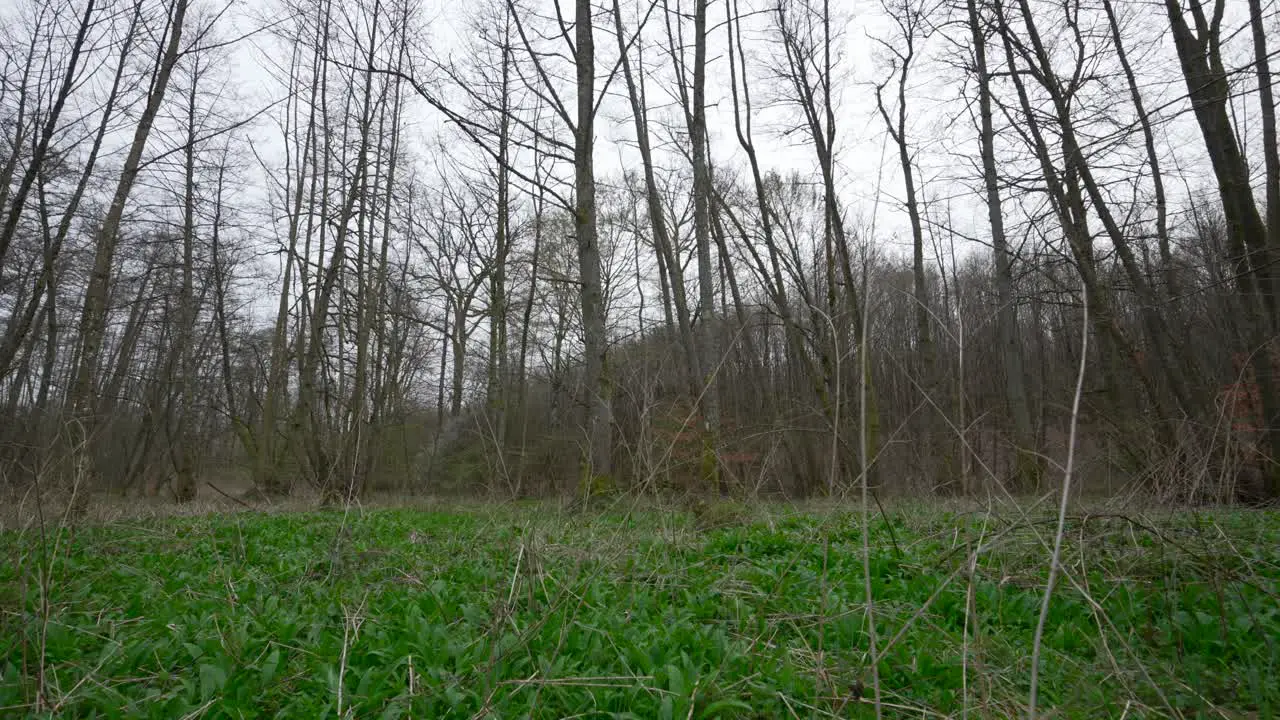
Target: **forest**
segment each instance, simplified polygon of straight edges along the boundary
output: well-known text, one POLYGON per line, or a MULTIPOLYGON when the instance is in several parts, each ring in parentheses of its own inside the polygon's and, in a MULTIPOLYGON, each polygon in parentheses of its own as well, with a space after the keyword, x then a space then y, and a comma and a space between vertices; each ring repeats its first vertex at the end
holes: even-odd
POLYGON ((824 717, 1271 717, 1279 711, 1280 558, 1280 153, 1272 65, 1280 51, 1280 2, 1265 0, 0 0, 0 715, 39 717, 817 718, 824 717))
POLYGON ((706 492, 749 497, 841 496, 867 484, 882 494, 1025 495, 1055 487, 1072 436, 1079 487, 1097 495, 1134 494, 1164 502, 1269 501, 1279 496, 1280 394, 1273 340, 1280 317, 1271 257, 1280 243, 1280 174, 1270 62, 1280 17, 1270 2, 1168 2, 1159 9, 1120 0, 885 0, 856 6, 817 0, 531 3, 491 0, 467 11, 399 0, 285 0, 258 10, 183 0, 19 1, 5 13, 0 255, 0 476, 5 484, 190 499, 225 484, 269 497, 308 491, 331 503, 378 492, 522 496, 706 492))

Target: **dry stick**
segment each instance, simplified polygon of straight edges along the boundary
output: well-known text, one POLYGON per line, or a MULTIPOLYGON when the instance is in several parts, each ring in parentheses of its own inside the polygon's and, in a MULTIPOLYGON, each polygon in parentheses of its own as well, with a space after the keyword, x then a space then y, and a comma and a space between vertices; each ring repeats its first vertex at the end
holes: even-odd
POLYGON ((350 645, 356 641, 363 621, 360 615, 364 610, 367 599, 367 594, 361 601, 360 605, 352 612, 344 604, 344 629, 343 644, 341 650, 339 671, 337 680, 336 699, 336 715, 339 720, 344 719, 343 702, 343 692, 344 680, 347 667, 347 658, 350 645))
MULTIPOLYGON (((493 663, 510 653, 517 647, 526 647, 533 634, 541 630, 563 606, 567 606, 570 596, 577 598, 578 603, 574 610, 575 615, 585 600, 573 593, 567 583, 558 593, 541 618, 519 633, 517 642, 513 647, 499 653, 490 663, 493 663)), ((590 571, 582 581, 582 586, 588 586, 599 578, 610 565, 610 560, 620 557, 627 549, 623 542, 601 543, 601 545, 613 548, 612 554, 605 556, 606 560, 590 571)), ((615 540, 621 535, 622 530, 620 526, 612 532, 615 540)), ((496 685, 486 700, 486 706, 498 689, 496 685)), ((487 708, 483 707, 473 717, 482 717, 487 708)), ((553 656, 553 661, 560 651, 558 645, 553 656)), ((539 693, 543 685, 550 683, 537 683, 539 693)), ((536 675, 529 678, 526 684, 534 679, 536 675)), ((564 636, 562 632, 561 645, 564 636)))
MULTIPOLYGON (((967 719, 969 712, 969 664, 970 642, 970 624, 975 637, 980 628, 980 621, 972 616, 976 614, 976 590, 975 581, 978 553, 976 549, 967 560, 967 580, 965 613, 962 637, 962 700, 961 717, 967 719)), ((984 520, 981 534, 978 541, 978 548, 982 547, 990 517, 989 513, 984 520)))
POLYGON ((820 578, 819 588, 820 596, 819 601, 820 607, 818 621, 818 650, 816 655, 815 680, 815 698, 821 696, 824 677, 826 672, 825 641, 825 628, 826 622, 828 589, 827 584, 829 548, 829 536, 824 522, 823 537, 822 572, 820 578))
MULTIPOLYGON (((841 382, 843 353, 837 350, 834 354, 835 365, 834 380, 834 403, 835 411, 832 417, 832 439, 830 455, 830 469, 828 481, 828 492, 834 497, 838 463, 838 451, 840 444, 840 423, 843 388, 841 382)), ((831 329, 832 338, 839 337, 831 316, 815 307, 813 309, 817 310, 826 320, 831 329)), ((862 348, 860 352, 860 359, 865 353, 865 331, 862 340, 862 348)), ((863 291, 865 299, 865 286, 863 291)))
MULTIPOLYGON (((1096 621, 1105 622, 1106 626, 1116 637, 1144 678, 1168 710, 1172 717, 1180 718, 1184 717, 1180 711, 1172 705, 1166 694, 1151 676, 1147 668, 1140 660, 1119 629, 1102 607, 1092 596, 1089 591, 1073 578, 1070 573, 1064 573, 1065 577, 1085 600, 1090 607, 1096 621)), ((1104 631, 1099 624, 1100 633, 1104 631)))
MULTIPOLYGON (((1035 535, 1037 540, 1045 549, 1049 549, 1047 541, 1041 536, 1036 528, 1036 524, 1031 521, 1026 509, 1022 508, 1004 484, 999 479, 993 469, 973 450, 973 446, 967 439, 964 434, 941 409, 912 375, 907 375, 907 379, 922 395, 927 403, 940 413, 942 419, 957 436, 963 446, 972 453, 977 463, 1003 493, 1004 497, 1026 525, 1035 535)), ((1033 507, 1049 497, 1052 493, 1048 493, 1041 499, 1036 501, 1033 507)), ((890 356, 890 360, 898 362, 897 358, 890 356)))
MULTIPOLYGON (((118 640, 108 640, 109 644, 107 649, 94 667, 83 675, 70 690, 63 692, 58 687, 59 699, 49 709, 52 715, 56 717, 73 698, 76 693, 102 669, 106 662, 114 657, 117 651, 123 648, 123 644, 118 640)), ((101 682, 95 681, 95 684, 101 685, 101 682)), ((103 636, 92 634, 96 637, 103 636)), ((48 704, 47 698, 44 702, 48 704)))
POLYGON ((939 584, 925 601, 879 651, 881 656, 885 655, 901 640, 914 624, 918 621, 956 577, 965 571, 969 572, 970 585, 972 585, 972 576, 976 569, 977 558, 984 551, 993 549, 1001 538, 1017 526, 1012 526, 999 533, 989 542, 982 542, 986 535, 987 530, 984 519, 984 524, 978 544, 973 551, 967 554, 964 564, 958 566, 939 584))
MULTIPOLYGON (((709 389, 711 383, 727 361, 732 351, 736 346, 746 328, 744 327, 738 330, 733 339, 723 351, 719 360, 706 381, 690 412, 684 419, 681 426, 682 429, 690 425, 703 396, 709 389)), ((526 644, 531 633, 544 625, 559 607, 565 603, 566 588, 555 601, 543 618, 521 634, 519 645, 526 644)), ((655 467, 660 466, 673 451, 675 443, 674 437, 665 448, 655 467)), ((586 581, 591 582, 607 568, 608 563, 601 563, 599 567, 589 575, 586 581)), ((625 511, 628 516, 637 509, 640 499, 637 495, 631 499, 630 507, 625 511)), ((610 503, 605 509, 610 510, 624 501, 625 495, 610 503)), ((640 485, 645 486, 656 477, 657 469, 650 471, 650 476, 640 485)), ((625 546, 621 543, 615 543, 615 554, 625 553, 625 546)), ((878 668, 873 667, 875 683, 878 688, 878 668)), ((622 531, 620 527, 612 532, 615 539, 622 531)))
POLYGON ((203 705, 183 716, 181 720, 194 720, 194 719, 202 716, 212 705, 221 698, 216 697, 212 698, 203 705))
MULTIPOLYGON (((497 429, 486 413, 480 413, 480 418, 483 422, 482 432, 487 434, 481 436, 486 441, 492 441, 493 449, 493 455, 497 460, 498 472, 505 481, 508 489, 512 489, 511 474, 506 461, 504 448, 498 439, 497 429)), ((479 425, 479 419, 476 424, 479 425)))
MULTIPOLYGON (((53 582, 52 577, 57 559, 60 555, 64 538, 70 525, 72 512, 80 492, 87 457, 89 441, 80 418, 74 418, 69 422, 78 426, 80 442, 71 449, 71 456, 75 461, 71 496, 62 517, 61 522, 54 535, 52 554, 48 548, 48 539, 43 511, 43 491, 37 486, 37 506, 39 513, 42 559, 39 578, 41 597, 38 670, 36 694, 36 706, 38 710, 48 703, 48 689, 49 675, 47 665, 48 628, 52 612, 49 596, 53 582)), ((73 687, 71 693, 64 693, 58 688, 60 699, 54 709, 55 713, 70 695, 90 676, 92 672, 73 687)), ((106 660, 106 655, 98 667, 106 660)))
MULTIPOLYGON (((34 484, 38 525, 40 537, 40 555, 37 571, 37 581, 39 585, 41 625, 38 646, 39 655, 37 671, 36 696, 33 704, 36 712, 42 712, 46 693, 46 655, 47 629, 50 615, 49 596, 49 575, 56 553, 51 557, 49 553, 48 538, 43 503, 43 489, 41 485, 41 478, 44 469, 42 464, 34 476, 34 484)), ((23 632, 23 665, 24 675, 27 670, 26 659, 28 636, 23 632)), ((23 608, 26 604, 27 582, 23 582, 23 608)))
MULTIPOLYGON (((1085 531, 1086 527, 1083 523, 1080 527, 1078 545, 1079 551, 1078 555, 1081 569, 1083 595, 1087 598, 1094 620, 1099 632, 1099 641, 1112 667, 1114 676, 1132 698, 1134 694, 1130 684, 1121 669, 1118 661, 1107 640, 1107 631, 1100 616, 1106 612, 1093 598, 1088 576, 1085 551, 1086 543, 1085 531)), ((1120 641, 1127 646, 1121 636, 1120 641)))
POLYGON ((206 485, 224 497, 248 509, 253 509, 253 506, 229 494, 211 482, 206 481, 206 485))
POLYGON ((1061 551, 1069 500, 1076 442, 1076 433, 1084 379, 1087 365, 1089 308, 1089 299, 1087 291, 1082 291, 1083 309, 1080 360, 1071 416, 1066 464, 1063 479, 1059 511, 1050 568, 1033 642, 1028 713, 1029 720, 1035 720, 1039 674, 1039 664, 1044 628, 1061 560, 1061 551))
MULTIPOLYGON (((862 558, 868 627, 874 703, 876 720, 881 720, 883 711, 874 603, 870 567, 869 519, 870 515, 868 506, 869 488, 867 388, 869 368, 868 361, 868 338, 867 329, 869 318, 868 279, 869 261, 868 251, 864 249, 862 273, 862 316, 860 325, 859 370, 859 428, 861 492, 862 558)), ((887 138, 883 136, 873 206, 870 239, 874 242, 881 192, 881 186, 887 138)))
MULTIPOLYGON (((825 626, 827 607, 827 584, 829 539, 827 523, 824 521, 822 529, 823 542, 822 571, 820 578, 820 606, 818 632, 818 648, 815 675, 815 697, 820 696, 822 683, 826 668, 825 649, 825 626)), ((836 351, 835 356, 834 411, 832 415, 832 436, 828 485, 828 495, 834 498, 838 464, 838 453, 840 445, 840 424, 842 397, 841 372, 843 353, 836 351)), ((838 337, 834 323, 829 315, 814 307, 827 321, 831 328, 832 338, 838 337)), ((868 528, 864 517, 863 534, 865 539, 868 528)), ((872 658, 875 663, 874 640, 872 646, 872 658)), ((865 341, 861 352, 865 354, 865 341)), ((886 526, 890 524, 886 516, 886 526)))

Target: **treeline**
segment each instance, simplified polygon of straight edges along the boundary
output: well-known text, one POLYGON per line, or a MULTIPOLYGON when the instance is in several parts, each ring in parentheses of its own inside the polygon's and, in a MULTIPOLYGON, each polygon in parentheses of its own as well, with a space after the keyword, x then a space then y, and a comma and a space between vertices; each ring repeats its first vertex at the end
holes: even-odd
POLYGON ((25 0, 5 12, 0 101, 0 481, 14 489, 167 493, 182 501, 234 477, 270 496, 310 487, 331 503, 377 490, 515 495, 639 491, 804 496, 870 488, 899 493, 1035 493, 1056 483, 1075 417, 1077 470, 1088 492, 1136 493, 1162 502, 1280 498, 1280 385, 1274 344, 1280 321, 1280 159, 1270 67, 1280 21, 1274 3, 1041 0, 883 0, 869 41, 841 4, 817 0, 577 0, 558 4, 489 0, 450 20, 412 0, 281 0, 250 15, 201 0, 25 0), (855 46, 876 45, 861 66, 855 46), (1084 353, 1079 413, 1072 412, 1084 353))

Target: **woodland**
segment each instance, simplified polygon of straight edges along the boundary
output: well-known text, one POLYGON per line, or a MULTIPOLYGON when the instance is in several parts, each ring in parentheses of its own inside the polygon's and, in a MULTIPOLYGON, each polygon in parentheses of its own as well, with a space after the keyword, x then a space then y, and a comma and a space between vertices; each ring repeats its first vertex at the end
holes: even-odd
POLYGON ((0 481, 12 492, 148 495, 184 502, 226 486, 269 498, 305 491, 331 504, 377 492, 502 496, 705 493, 747 497, 843 496, 864 487, 883 494, 1021 496, 1057 487, 1070 448, 1080 491, 1172 502, 1263 502, 1280 497, 1280 378, 1276 376, 1280 178, 1272 71, 1280 15, 1272 2, 1098 0, 890 0, 855 5, 825 0, 490 1, 460 9, 404 0, 282 0, 259 7, 188 0, 15 0, 5 11, 0 102, 0 481))
POLYGON ((1280 713, 1280 557, 1280 282, 1280 158, 1272 66, 1280 49, 1280 3, 1265 0, 0 0, 0 716, 50 718, 922 718, 1264 718, 1280 713))

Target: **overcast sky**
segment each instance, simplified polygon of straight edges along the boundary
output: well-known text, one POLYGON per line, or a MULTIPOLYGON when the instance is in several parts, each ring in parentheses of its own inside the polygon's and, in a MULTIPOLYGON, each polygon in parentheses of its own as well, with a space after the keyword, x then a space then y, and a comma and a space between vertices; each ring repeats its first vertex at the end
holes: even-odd
MULTIPOLYGON (((879 223, 882 237, 905 229, 904 215, 895 204, 901 195, 901 178, 893 145, 887 147, 883 124, 875 109, 873 84, 890 77, 889 57, 877 41, 896 42, 896 29, 876 0, 837 0, 830 3, 839 26, 837 143, 842 194, 849 211, 849 222, 868 222, 879 186, 883 191, 879 223)), ((971 161, 976 145, 971 120, 961 95, 966 79, 956 64, 964 51, 954 41, 966 39, 967 28, 946 26, 921 43, 922 56, 916 59, 909 99, 909 131, 927 197, 953 199, 953 214, 973 213, 977 199, 953 183, 956 175, 972 175, 971 161)), ((1186 111, 1181 98, 1185 91, 1161 14, 1150 12, 1150 3, 1121 3, 1120 9, 1132 38, 1129 49, 1149 108, 1162 117, 1186 111)), ((762 13, 748 21, 748 60, 752 65, 757 144, 764 166, 782 170, 817 171, 813 149, 803 133, 786 138, 778 131, 788 124, 784 111, 766 106, 765 100, 779 89, 762 75, 776 49, 766 42, 768 18, 762 13)), ((723 24, 724 2, 712 1, 709 12, 712 27, 708 75, 708 125, 715 161, 722 166, 739 166, 743 158, 733 133, 723 24)), ((597 170, 602 179, 614 174, 624 165, 635 167, 634 133, 620 75, 608 88, 615 97, 604 104, 597 128, 597 170)), ((458 59, 470 34, 471 4, 424 1, 420 7, 430 46, 414 48, 416 55, 458 59)), ((256 102, 280 96, 281 88, 262 67, 264 52, 280 58, 280 41, 259 34, 236 53, 233 77, 256 102)), ((1162 149, 1172 166, 1191 172, 1203 159, 1189 116, 1183 122, 1161 125, 1162 149)), ((430 140, 449 131, 439 114, 422 103, 412 104, 410 121, 420 138, 418 155, 430 152, 430 140)), ((596 36, 601 86, 616 53, 610 17, 602 10, 596 36)), ((671 85, 656 78, 648 83, 648 98, 657 119, 670 112, 671 85)), ((656 13, 646 30, 646 64, 664 62, 656 45, 665 29, 656 13)), ((249 28, 263 20, 262 6, 240 2, 233 21, 240 28, 249 28)), ((1231 2, 1227 22, 1243 23, 1243 2, 1231 2)), ((1247 52, 1247 37, 1235 36, 1230 49, 1247 52)), ((259 126, 259 142, 269 142, 274 128, 259 126)), ((550 4, 533 2, 528 5, 550 13, 550 4)), ((433 80, 419 68, 419 80, 433 80)), ((1100 66, 1098 70, 1111 73, 1115 68, 1100 66)), ((683 0, 687 12, 692 1, 683 0)))
MULTIPOLYGON (((888 55, 878 42, 902 43, 894 35, 897 29, 876 0, 833 0, 830 4, 837 17, 837 123, 838 180, 850 230, 862 234, 875 219, 877 246, 900 253, 908 244, 906 215, 899 204, 903 188, 895 150, 875 109, 874 84, 891 77, 888 55)), ((960 64, 966 60, 967 28, 953 23, 964 18, 935 13, 943 27, 921 43, 908 98, 909 137, 918 167, 918 184, 934 218, 946 217, 965 236, 986 238, 985 207, 976 191, 976 134, 966 101, 967 77, 960 64)), ((1212 189, 1199 134, 1183 98, 1185 90, 1163 16, 1150 2, 1118 2, 1146 105, 1159 119, 1158 140, 1176 212, 1187 194, 1212 189)), ((227 88, 222 88, 224 108, 243 117, 284 96, 282 85, 267 68, 286 59, 292 48, 268 32, 255 32, 278 14, 270 5, 235 0, 224 18, 223 37, 251 36, 226 52, 227 88)), ((755 112, 755 139, 764 168, 805 173, 817 180, 815 155, 805 132, 784 135, 783 129, 794 126, 794 111, 767 102, 781 93, 778 80, 767 76, 768 62, 779 54, 770 34, 768 13, 754 13, 744 25, 755 112)), ((745 167, 733 130, 724 30, 725 0, 712 0, 709 13, 711 32, 708 74, 708 125, 717 172, 726 173, 745 167)), ((418 7, 426 39, 413 47, 415 77, 426 84, 437 81, 424 61, 428 57, 466 62, 474 4, 425 0, 418 7)), ((639 164, 624 83, 620 75, 612 83, 597 126, 597 175, 604 183, 639 164)), ((409 147, 418 175, 429 178, 437 166, 475 155, 434 109, 420 101, 410 103, 405 121, 416 140, 409 147)), ((680 123, 671 102, 670 64, 659 46, 666 32, 660 14, 655 13, 644 34, 646 64, 656 70, 646 86, 654 122, 680 123)), ((1114 125, 1121 130, 1135 120, 1124 87, 1110 58, 1090 68, 1104 79, 1087 86, 1081 101, 1114 104, 1114 125)), ((280 128, 273 110, 250 127, 255 151, 270 165, 280 159, 280 128)), ((596 34, 600 88, 616 56, 611 16, 601 9, 596 34)), ((1244 106, 1254 104, 1252 78, 1242 75, 1239 119, 1248 141, 1257 144, 1259 132, 1244 106)), ((1132 175, 1142 156, 1131 148, 1106 158, 1120 175, 1132 175)), ((1251 49, 1248 33, 1231 32, 1227 61, 1238 63, 1251 49)), ((261 199, 271 171, 248 171, 247 200, 261 199)), ((1005 131, 1000 140, 1003 161, 1018 162, 1018 138, 1005 131)), ((1239 29, 1246 21, 1244 3, 1231 1, 1226 26, 1239 29)), ((175 142, 161 131, 153 140, 148 154, 165 153, 175 142)), ((193 7, 208 13, 222 7, 223 0, 195 0, 193 7)), ((669 150, 659 153, 659 162, 671 168, 685 163, 669 150)), ((0 17, 11 16, 23 0, 0 0, 0 17)), ((629 32, 635 27, 635 4, 623 2, 629 32)), ((1097 46, 1108 46, 1105 26, 1095 25, 1097 46)), ((121 128, 113 153, 126 146, 129 128, 121 128)), ((740 0, 744 13, 771 0, 740 0)), ((526 4, 549 14, 552 5, 529 0, 526 4)), ((1018 209, 1012 198, 1006 209, 1016 222, 1018 209)), ((960 250, 982 250, 981 244, 961 244, 960 250)), ((1046 2, 1036 6, 1048 14, 1054 5, 1046 2)), ((571 88, 563 88, 566 102, 573 103, 571 88)), ((993 47, 991 63, 1001 55, 993 47)), ((692 0, 682 0, 686 12, 692 0)))

